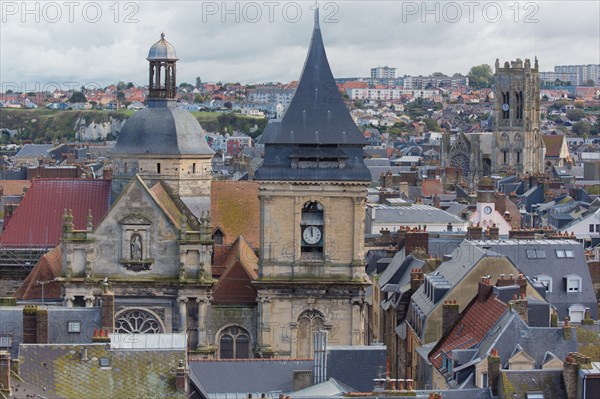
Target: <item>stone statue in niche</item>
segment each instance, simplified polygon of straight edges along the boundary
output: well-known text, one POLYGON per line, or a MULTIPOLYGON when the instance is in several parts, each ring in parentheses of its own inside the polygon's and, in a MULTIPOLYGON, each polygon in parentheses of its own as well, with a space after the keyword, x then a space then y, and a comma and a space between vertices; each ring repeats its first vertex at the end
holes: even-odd
POLYGON ((142 239, 140 235, 138 234, 132 234, 130 240, 130 259, 133 261, 140 261, 143 259, 142 256, 142 239))

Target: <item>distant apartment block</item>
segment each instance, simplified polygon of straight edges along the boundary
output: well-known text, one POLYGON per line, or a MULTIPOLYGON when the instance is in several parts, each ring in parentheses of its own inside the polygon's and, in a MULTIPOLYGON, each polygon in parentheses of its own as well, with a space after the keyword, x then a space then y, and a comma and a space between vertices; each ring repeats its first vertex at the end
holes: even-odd
POLYGON ((589 80, 593 80, 596 85, 600 85, 600 64, 589 64, 587 65, 562 65, 554 67, 554 72, 562 74, 572 74, 576 76, 576 82, 572 82, 573 84, 580 85, 584 85, 589 80))
POLYGON ((401 100, 403 96, 411 96, 415 98, 436 99, 440 96, 438 90, 422 90, 400 89, 369 89, 353 88, 346 91, 351 100, 378 100, 382 101, 387 100, 401 100))
POLYGON ((389 66, 385 66, 383 67, 379 67, 371 68, 371 78, 374 79, 395 79, 395 74, 396 68, 388 67, 389 66))
POLYGON ((252 89, 248 89, 248 102, 271 104, 281 103, 286 107, 291 101, 296 88, 291 88, 282 86, 268 85, 263 85, 252 89))
POLYGON ((539 72, 540 81, 543 83, 553 83, 557 81, 568 82, 576 86, 578 78, 576 73, 549 72, 539 72))
POLYGON ((419 76, 403 76, 401 84, 402 88, 407 89, 420 90, 430 88, 442 88, 449 89, 453 88, 455 89, 468 86, 469 80, 467 76, 447 77, 419 76))

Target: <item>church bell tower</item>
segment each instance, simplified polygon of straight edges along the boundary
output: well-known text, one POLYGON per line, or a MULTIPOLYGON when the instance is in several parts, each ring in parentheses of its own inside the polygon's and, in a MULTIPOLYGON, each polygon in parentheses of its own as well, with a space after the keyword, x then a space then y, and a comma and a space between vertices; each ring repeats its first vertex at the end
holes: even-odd
POLYGON ((363 147, 366 141, 349 114, 332 75, 323 44, 317 9, 310 48, 294 97, 281 121, 271 121, 263 134, 265 149, 264 163, 254 175, 260 186, 261 235, 259 277, 257 283, 259 313, 258 340, 260 354, 264 356, 312 357, 314 331, 329 330, 329 342, 340 345, 360 345, 365 343, 366 306, 364 302, 364 291, 368 284, 363 262, 366 190, 372 178, 363 161, 363 147))
POLYGON ((529 59, 506 62, 502 68, 496 59, 495 72, 495 101, 492 164, 494 173, 503 172, 525 174, 525 173, 534 174, 542 173, 544 169, 545 148, 540 131, 540 88, 538 69, 538 62, 536 57, 534 66, 532 67, 529 59))

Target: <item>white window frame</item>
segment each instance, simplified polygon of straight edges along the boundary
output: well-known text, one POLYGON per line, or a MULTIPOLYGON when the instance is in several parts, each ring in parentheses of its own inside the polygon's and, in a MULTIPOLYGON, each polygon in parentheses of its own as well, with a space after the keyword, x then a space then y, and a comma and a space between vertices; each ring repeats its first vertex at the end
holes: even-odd
POLYGON ((566 284, 566 291, 569 293, 581 293, 582 291, 582 278, 578 276, 567 276, 566 279, 567 279, 566 284), (577 289, 570 289, 570 284, 573 282, 577 282, 577 289))
POLYGON ((552 284, 553 280, 552 277, 545 275, 539 275, 535 277, 536 281, 542 284, 546 287, 546 292, 548 293, 552 293, 552 284))
POLYGON ((481 388, 485 388, 489 387, 489 377, 487 372, 482 372, 480 382, 481 388))
POLYGON ((9 335, 1 335, 0 338, 0 348, 10 348, 12 345, 12 337, 9 335))
POLYGON ((67 329, 68 333, 81 333, 81 322, 79 321, 69 321, 68 324, 67 329))

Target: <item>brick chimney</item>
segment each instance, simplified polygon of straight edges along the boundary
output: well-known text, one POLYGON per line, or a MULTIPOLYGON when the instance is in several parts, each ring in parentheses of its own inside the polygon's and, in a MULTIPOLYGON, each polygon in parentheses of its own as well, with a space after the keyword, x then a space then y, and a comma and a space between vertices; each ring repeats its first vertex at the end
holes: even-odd
POLYGON ((515 297, 508 303, 511 307, 520 317, 528 325, 528 302, 525 296, 521 295, 518 299, 515 293, 515 297))
POLYGON ((411 229, 410 227, 400 226, 397 235, 398 249, 405 248, 405 254, 408 255, 418 248, 422 248, 428 254, 429 246, 429 234, 425 225, 421 226, 417 227, 411 229))
POLYGON ((437 194, 433 196, 433 206, 437 208, 441 208, 441 200, 440 198, 437 194))
POLYGON ((494 348, 488 357, 488 383, 494 397, 498 395, 498 388, 500 373, 500 358, 498 352, 498 350, 494 348))
POLYGON ((490 283, 490 278, 485 277, 481 277, 481 279, 478 285, 478 289, 477 300, 479 302, 485 302, 493 291, 493 287, 490 283))
POLYGON ((103 176, 102 178, 106 180, 112 180, 113 176, 113 170, 111 169, 106 169, 106 167, 103 171, 103 176))
POLYGON ((445 300, 443 304, 442 315, 442 322, 443 334, 444 336, 449 333, 453 326, 457 323, 460 318, 459 311, 459 306, 456 302, 456 300, 445 300))
POLYGON ((419 287, 423 284, 424 280, 424 275, 421 269, 415 268, 411 270, 410 281, 411 286, 411 290, 413 293, 417 291, 419 287))
POLYGON ((0 351, 0 391, 3 395, 2 396, 12 397, 11 392, 10 367, 11 361, 10 352, 6 351, 0 351))
POLYGON ((563 364, 563 379, 567 395, 567 399, 576 399, 577 397, 578 373, 580 369, 587 369, 592 367, 590 357, 584 356, 577 352, 572 352, 567 355, 565 362, 563 364))
POLYGON ((471 225, 467 227, 467 239, 470 240, 481 240, 482 238, 482 228, 479 224, 479 223, 475 226, 471 225))
POLYGON ((48 313, 47 309, 40 309, 36 306, 32 305, 26 305, 23 310, 23 343, 41 344, 48 343, 48 313))
POLYGON ((179 360, 179 364, 176 370, 175 383, 175 389, 179 392, 189 393, 189 380, 188 371, 186 368, 183 360, 179 360))
POLYGON ((486 233, 487 233, 487 239, 492 240, 498 240, 499 238, 499 228, 495 223, 490 227, 489 227, 486 233))
POLYGON ((514 229, 514 228, 509 231, 509 239, 513 239, 518 240, 518 239, 527 240, 531 240, 535 239, 535 231, 532 229, 514 229))

